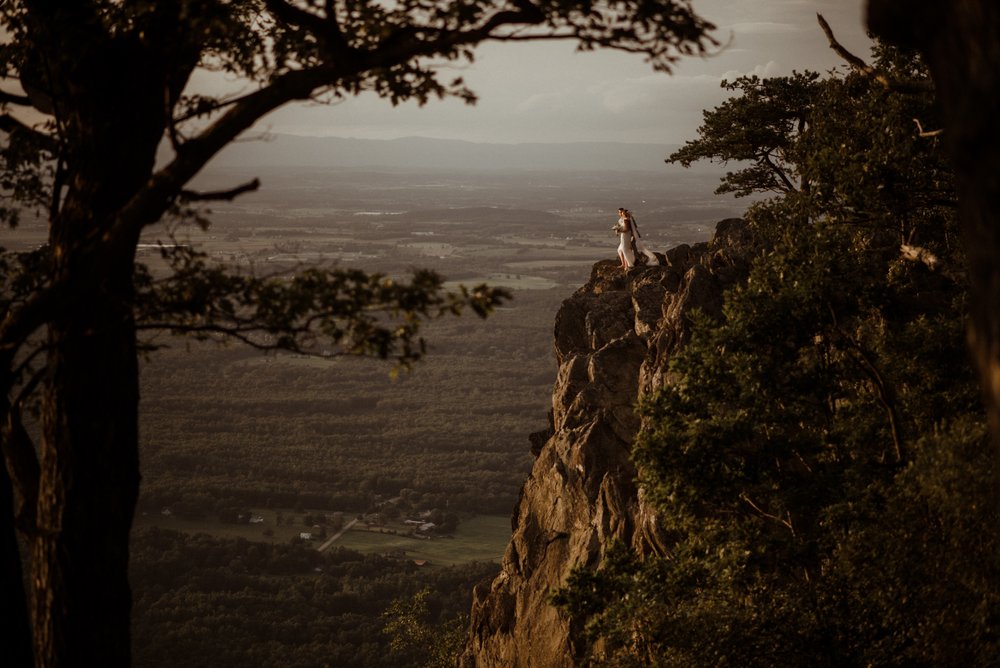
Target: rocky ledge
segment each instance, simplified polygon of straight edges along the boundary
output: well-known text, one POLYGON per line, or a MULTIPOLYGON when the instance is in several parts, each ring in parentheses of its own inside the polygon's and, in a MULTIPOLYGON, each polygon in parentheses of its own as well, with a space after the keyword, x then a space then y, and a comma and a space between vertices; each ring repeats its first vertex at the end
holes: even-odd
POLYGON ((716 314, 721 310, 723 290, 746 275, 748 253, 753 244, 746 224, 740 219, 721 220, 710 242, 675 247, 664 254, 665 264, 622 271, 615 260, 596 262, 589 281, 563 303, 555 319, 554 344, 558 365, 548 432, 532 435, 532 449, 537 458, 512 516, 513 536, 504 556, 500 574, 489 584, 476 589, 472 606, 470 636, 460 663, 464 668, 530 666, 549 668, 574 665, 570 623, 549 601, 551 592, 561 587, 573 566, 598 567, 605 547, 616 539, 648 554, 666 549, 655 516, 637 488, 629 450, 641 424, 634 410, 638 399, 668 382, 668 362, 687 337, 687 315, 693 308, 716 314))

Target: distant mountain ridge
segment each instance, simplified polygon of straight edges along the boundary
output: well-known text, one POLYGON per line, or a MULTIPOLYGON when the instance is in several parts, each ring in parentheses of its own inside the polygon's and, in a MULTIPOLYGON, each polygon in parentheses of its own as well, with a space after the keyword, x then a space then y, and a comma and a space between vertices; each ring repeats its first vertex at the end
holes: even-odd
POLYGON ((430 168, 486 170, 565 170, 569 171, 618 170, 656 171, 680 168, 664 164, 664 160, 678 145, 602 142, 497 144, 419 137, 380 140, 276 134, 257 140, 249 139, 234 143, 221 152, 212 163, 213 167, 252 166, 274 166, 278 167, 311 166, 321 167, 426 169, 430 168))

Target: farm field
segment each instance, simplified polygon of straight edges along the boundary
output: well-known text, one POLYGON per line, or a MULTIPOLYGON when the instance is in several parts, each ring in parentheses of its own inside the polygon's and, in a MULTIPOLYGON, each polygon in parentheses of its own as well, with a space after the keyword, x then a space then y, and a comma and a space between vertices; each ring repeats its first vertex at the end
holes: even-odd
MULTIPOLYGON (((449 535, 420 538, 412 536, 412 527, 398 521, 387 522, 384 526, 368 527, 360 522, 344 533, 332 546, 350 549, 365 554, 389 555, 393 557, 425 562, 430 566, 451 566, 474 562, 500 562, 511 535, 510 516, 480 515, 461 520, 454 533, 449 535)), ((217 538, 236 539, 267 543, 285 543, 295 539, 304 531, 312 531, 309 527, 304 526, 291 508, 281 511, 268 509, 253 512, 265 520, 259 524, 236 524, 148 514, 137 517, 135 524, 136 529, 155 527, 193 534, 206 534, 217 538), (294 519, 300 523, 276 525, 277 514, 294 519)), ((314 538, 309 544, 319 548, 326 540, 314 538)))
MULTIPOLYGON (((461 521, 453 535, 425 539, 419 539, 405 535, 397 535, 355 528, 347 532, 336 544, 363 553, 387 554, 400 553, 408 559, 426 561, 428 565, 445 566, 461 565, 470 562, 500 562, 510 540, 511 530, 510 516, 484 515, 461 521)), ((406 528, 390 525, 386 528, 406 528)))

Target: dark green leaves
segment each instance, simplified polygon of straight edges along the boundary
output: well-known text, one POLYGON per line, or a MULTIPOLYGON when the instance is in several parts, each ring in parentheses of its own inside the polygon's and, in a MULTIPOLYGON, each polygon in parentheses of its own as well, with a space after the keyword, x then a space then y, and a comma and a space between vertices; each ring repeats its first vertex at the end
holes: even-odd
POLYGON ((747 163, 740 171, 727 174, 717 192, 722 193, 733 192, 737 197, 759 192, 788 193, 801 187, 794 152, 798 140, 809 123, 816 93, 820 86, 819 75, 813 72, 804 72, 787 77, 764 79, 754 76, 741 77, 731 82, 723 82, 723 88, 741 93, 712 110, 705 111, 703 125, 698 129, 699 139, 690 141, 666 160, 687 166, 704 159, 726 164, 730 162, 747 163))

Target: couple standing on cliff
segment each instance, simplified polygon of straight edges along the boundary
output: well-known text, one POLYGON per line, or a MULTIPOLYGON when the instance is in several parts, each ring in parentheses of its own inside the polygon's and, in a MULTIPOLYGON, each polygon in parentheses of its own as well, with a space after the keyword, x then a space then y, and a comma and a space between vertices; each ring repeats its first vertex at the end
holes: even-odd
POLYGON ((630 211, 624 208, 618 208, 619 219, 613 229, 620 237, 620 242, 618 248, 618 253, 622 269, 626 270, 635 265, 637 259, 642 253, 641 263, 648 264, 658 264, 659 260, 653 252, 648 250, 641 238, 636 219, 630 211))

